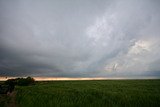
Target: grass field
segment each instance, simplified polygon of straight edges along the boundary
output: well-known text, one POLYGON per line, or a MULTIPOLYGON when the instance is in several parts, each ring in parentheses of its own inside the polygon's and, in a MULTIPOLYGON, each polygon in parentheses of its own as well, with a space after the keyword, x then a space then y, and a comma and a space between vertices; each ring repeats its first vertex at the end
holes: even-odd
POLYGON ((110 80, 106 81, 64 81, 44 82, 40 82, 34 86, 24 87, 18 87, 16 88, 17 92, 17 95, 16 100, 20 107, 60 107, 58 106, 65 107, 102 107, 107 106, 112 107, 118 107, 131 106, 136 107, 134 106, 145 107, 159 107, 160 105, 160 80, 114 80, 116 81, 110 80))
POLYGON ((16 100, 16 105, 19 107, 160 107, 160 80, 101 80, 97 81, 63 81, 43 82, 39 82, 35 85, 31 86, 20 86, 16 87, 16 92, 17 92, 15 100, 16 100))

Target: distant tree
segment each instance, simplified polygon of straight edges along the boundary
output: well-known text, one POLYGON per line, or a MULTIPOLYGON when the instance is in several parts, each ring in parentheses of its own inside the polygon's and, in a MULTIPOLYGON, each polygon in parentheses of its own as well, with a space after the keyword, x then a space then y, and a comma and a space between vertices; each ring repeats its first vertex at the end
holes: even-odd
POLYGON ((29 77, 25 78, 16 78, 16 81, 17 85, 21 86, 25 86, 32 85, 36 82, 35 81, 32 77, 29 77))
POLYGON ((4 85, 0 85, 0 94, 4 94, 2 93, 6 94, 8 92, 12 92, 14 90, 15 86, 15 85, 22 86, 26 86, 35 84, 35 82, 34 78, 30 77, 26 77, 28 78, 21 78, 9 79, 6 81, 5 81, 4 85))
POLYGON ((34 84, 35 82, 34 78, 30 77, 27 77, 26 79, 29 84, 34 84))
POLYGON ((34 78, 30 77, 26 77, 28 78, 22 78, 8 79, 9 80, 5 81, 5 84, 9 85, 11 88, 14 88, 15 85, 22 86, 26 86, 35 84, 35 82, 34 78))

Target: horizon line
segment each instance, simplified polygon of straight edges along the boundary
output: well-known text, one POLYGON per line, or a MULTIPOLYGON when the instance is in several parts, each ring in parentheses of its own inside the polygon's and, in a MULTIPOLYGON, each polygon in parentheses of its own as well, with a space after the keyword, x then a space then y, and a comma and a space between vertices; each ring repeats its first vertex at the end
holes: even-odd
MULTIPOLYGON (((58 81, 73 80, 127 80, 142 79, 160 79, 160 77, 44 77, 40 76, 42 77, 35 77, 37 76, 33 77, 35 76, 31 77, 35 79, 35 81, 58 81)), ((19 76, 15 77, 10 77, 4 76, 0 76, 0 81, 5 81, 9 79, 22 78, 24 78, 28 76, 18 77, 19 76)))

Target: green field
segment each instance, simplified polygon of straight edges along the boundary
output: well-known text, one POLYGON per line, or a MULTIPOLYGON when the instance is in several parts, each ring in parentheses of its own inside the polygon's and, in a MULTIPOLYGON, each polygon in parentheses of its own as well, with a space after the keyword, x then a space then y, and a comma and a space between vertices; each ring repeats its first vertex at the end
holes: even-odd
POLYGON ((64 81, 42 82, 37 82, 36 85, 30 86, 17 86, 16 89, 16 95, 15 99, 16 101, 16 105, 19 107, 138 107, 160 107, 160 80, 101 80, 97 81, 64 81))

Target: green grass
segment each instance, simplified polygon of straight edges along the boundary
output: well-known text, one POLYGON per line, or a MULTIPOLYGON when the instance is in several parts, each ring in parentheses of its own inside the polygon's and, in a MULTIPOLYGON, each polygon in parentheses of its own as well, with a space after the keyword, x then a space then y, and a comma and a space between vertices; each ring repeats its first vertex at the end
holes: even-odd
POLYGON ((36 85, 32 86, 16 87, 17 92, 16 99, 17 103, 19 107, 136 107, 160 107, 160 80, 106 80, 102 81, 65 81, 43 82, 38 82, 36 85))

